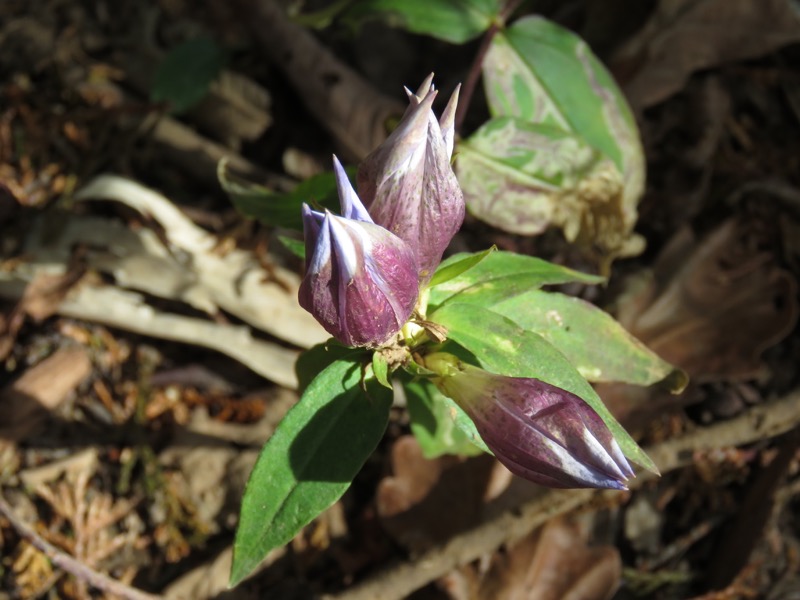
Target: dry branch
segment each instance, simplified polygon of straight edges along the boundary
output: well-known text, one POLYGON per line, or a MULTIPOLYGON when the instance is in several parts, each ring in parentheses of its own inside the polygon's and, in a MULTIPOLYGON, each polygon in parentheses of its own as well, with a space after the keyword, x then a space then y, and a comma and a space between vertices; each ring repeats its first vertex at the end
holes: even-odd
POLYGON ((2 496, 0 496, 0 514, 8 520, 20 536, 24 538, 47 557, 56 566, 71 574, 78 579, 99 590, 117 596, 126 600, 158 600, 159 596, 149 594, 130 587, 116 580, 94 570, 52 545, 36 533, 34 529, 18 518, 15 513, 2 496))
POLYGON ((272 0, 237 0, 246 21, 253 32, 253 37, 273 63, 284 71, 311 113, 328 129, 352 159, 360 160, 386 138, 386 122, 393 116, 400 116, 405 109, 403 105, 383 96, 358 74, 317 41, 311 32, 289 20, 278 3, 272 0))

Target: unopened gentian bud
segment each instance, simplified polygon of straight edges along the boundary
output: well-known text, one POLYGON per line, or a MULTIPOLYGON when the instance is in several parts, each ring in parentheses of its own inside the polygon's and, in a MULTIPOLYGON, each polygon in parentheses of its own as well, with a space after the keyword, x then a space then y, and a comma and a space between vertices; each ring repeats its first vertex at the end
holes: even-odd
POLYGON ((327 211, 317 212, 304 205, 302 212, 306 250, 306 273, 299 290, 299 301, 335 339, 349 346, 379 346, 400 330, 412 314, 418 295, 418 270, 414 254, 405 242, 381 226, 374 224, 352 187, 342 167, 334 156, 334 166, 343 216, 336 216, 327 211))
POLYGON ((556 488, 584 487, 626 489, 626 482, 634 473, 612 434, 599 415, 582 399, 571 393, 537 379, 500 376, 463 363, 450 354, 439 353, 427 356, 424 364, 441 375, 434 381, 443 393, 454 400, 472 419, 483 440, 502 464, 515 474, 538 484, 556 488))
POLYGON ((385 227, 407 242, 415 250, 420 270, 420 282, 427 282, 440 262, 443 252, 463 222, 465 210, 463 195, 450 163, 454 140, 454 120, 458 94, 457 88, 439 122, 431 109, 437 93, 433 88, 431 74, 416 94, 408 92, 410 105, 398 126, 383 144, 366 157, 359 167, 357 182, 360 195, 376 223, 385 227))

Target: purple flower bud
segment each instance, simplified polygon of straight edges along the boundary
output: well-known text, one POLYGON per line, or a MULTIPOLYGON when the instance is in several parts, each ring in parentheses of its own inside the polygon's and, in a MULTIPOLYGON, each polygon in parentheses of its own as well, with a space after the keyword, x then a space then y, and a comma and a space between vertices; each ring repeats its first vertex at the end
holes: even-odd
POLYGON ((379 225, 374 224, 349 182, 338 160, 334 156, 334 166, 343 216, 315 211, 304 205, 302 213, 306 248, 306 274, 299 289, 299 301, 335 339, 349 346, 378 346, 398 332, 410 317, 418 296, 417 264, 414 254, 405 242, 379 225))
POLYGON ((598 414, 578 396, 537 379, 500 376, 461 362, 451 355, 439 353, 426 357, 426 365, 443 376, 435 380, 436 385, 471 417, 484 441, 502 464, 515 474, 539 484, 557 488, 585 487, 627 489, 626 482, 634 473, 610 431, 598 414))
POLYGON ((442 116, 441 122, 437 121, 431 107, 437 94, 433 87, 431 74, 415 95, 407 90, 410 105, 398 126, 385 142, 375 150, 361 163, 358 173, 359 192, 375 222, 387 228, 408 243, 415 250, 420 270, 420 282, 427 282, 441 259, 443 252, 463 222, 465 207, 463 195, 450 163, 453 149, 455 112, 458 96, 458 89, 453 94, 442 116))

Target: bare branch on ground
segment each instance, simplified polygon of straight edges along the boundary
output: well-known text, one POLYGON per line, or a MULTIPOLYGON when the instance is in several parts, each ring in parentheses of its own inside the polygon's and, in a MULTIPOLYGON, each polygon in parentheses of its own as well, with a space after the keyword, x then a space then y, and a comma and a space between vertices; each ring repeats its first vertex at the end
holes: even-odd
MULTIPOLYGON (((583 505, 598 496, 610 497, 615 492, 599 492, 579 488, 578 490, 547 490, 532 500, 504 512, 459 535, 411 560, 380 572, 360 584, 338 595, 326 596, 327 600, 389 600, 403 598, 456 568, 494 551, 510 540, 519 539, 555 516, 566 513, 583 505)), ((663 474, 691 464, 696 453, 716 448, 737 446, 780 435, 800 423, 800 389, 784 397, 761 405, 734 419, 706 427, 646 449, 663 474)), ((631 488, 637 488, 655 476, 645 473, 632 483, 631 488)))
POLYGON ((36 548, 47 556, 54 565, 93 587, 104 592, 115 595, 126 600, 157 600, 159 597, 128 586, 104 574, 97 572, 51 544, 45 540, 31 527, 18 518, 9 504, 0 495, 0 514, 8 520, 20 536, 24 538, 36 548))

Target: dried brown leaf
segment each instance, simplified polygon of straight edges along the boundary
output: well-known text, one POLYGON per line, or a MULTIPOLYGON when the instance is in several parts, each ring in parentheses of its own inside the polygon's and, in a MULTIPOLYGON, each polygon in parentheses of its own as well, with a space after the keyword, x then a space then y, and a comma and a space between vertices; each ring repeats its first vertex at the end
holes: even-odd
POLYGON ((92 366, 87 349, 75 346, 60 349, 51 356, 26 371, 15 381, 0 391, 0 438, 17 441, 25 438, 38 429, 46 415, 60 404, 91 374, 92 366))
POLYGON ((661 0, 646 26, 618 52, 611 67, 618 73, 633 72, 624 88, 631 104, 639 110, 662 101, 681 89, 693 72, 732 62, 763 56, 783 46, 800 40, 800 14, 793 0, 661 0))
MULTIPOLYGON (((473 566, 460 570, 466 584, 457 585, 462 589, 452 597, 460 599, 485 600, 602 600, 611 598, 621 582, 621 561, 616 549, 608 546, 592 547, 587 545, 586 536, 574 525, 563 519, 553 519, 540 529, 504 551, 495 555, 490 568, 483 575, 473 566)), ((454 591, 452 575, 445 584, 454 591)))
POLYGON ((656 267, 655 281, 620 302, 619 319, 633 334, 664 359, 682 368, 696 381, 728 379, 740 380, 754 376, 761 369, 760 354, 784 338, 793 329, 800 308, 796 297, 797 283, 792 275, 778 266, 776 257, 769 247, 767 233, 755 221, 729 220, 702 240, 697 240, 687 229, 679 232, 663 252, 656 267))
POLYGON ((431 460, 424 458, 419 444, 413 436, 403 436, 397 440, 392 448, 391 455, 393 475, 382 480, 378 487, 376 501, 378 513, 386 530, 402 544, 413 550, 421 550, 452 535, 475 521, 480 513, 490 472, 494 461, 488 455, 466 461, 450 455, 431 460))

